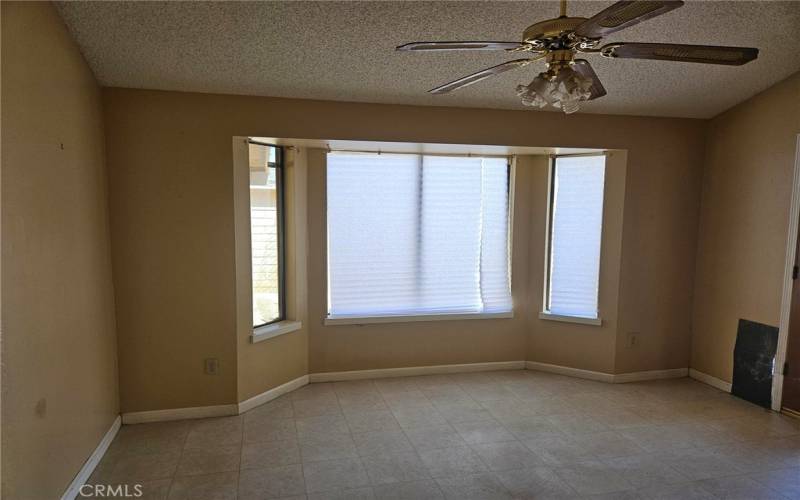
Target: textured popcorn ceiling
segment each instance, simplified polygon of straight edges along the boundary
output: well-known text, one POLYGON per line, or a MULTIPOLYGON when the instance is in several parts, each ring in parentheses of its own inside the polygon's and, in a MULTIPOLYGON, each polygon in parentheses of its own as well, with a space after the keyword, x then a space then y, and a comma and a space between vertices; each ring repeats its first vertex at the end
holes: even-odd
MULTIPOLYGON (((394 46, 411 41, 452 40, 519 40, 526 26, 558 14, 558 2, 330 2, 197 3, 193 2, 70 2, 56 4, 102 86, 107 86, 369 102, 516 109, 524 109, 513 92, 516 84, 527 83, 542 69, 544 62, 512 71, 448 95, 432 96, 425 92, 434 86, 519 56, 502 52, 464 53, 395 53, 394 46)), ((609 95, 583 106, 582 112, 709 118, 752 96, 800 69, 800 2, 689 1, 679 9, 610 36, 605 41, 667 42, 749 46, 760 48, 759 59, 741 67, 638 60, 611 60, 587 54, 609 95)), ((590 16, 613 2, 569 2, 569 15, 590 16)))

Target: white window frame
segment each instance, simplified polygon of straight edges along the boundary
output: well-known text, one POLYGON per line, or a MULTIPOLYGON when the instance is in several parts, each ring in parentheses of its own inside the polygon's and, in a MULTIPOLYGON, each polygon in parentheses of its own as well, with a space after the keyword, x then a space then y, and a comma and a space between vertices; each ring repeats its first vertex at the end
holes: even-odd
MULTIPOLYGON (((377 324, 453 320, 510 319, 514 319, 513 286, 513 274, 512 270, 513 252, 513 236, 516 164, 516 155, 502 156, 508 160, 508 235, 507 242, 509 259, 508 263, 509 283, 512 294, 512 311, 493 313, 442 313, 407 315, 391 315, 371 316, 349 315, 334 315, 329 312, 330 302, 330 271, 329 267, 330 257, 330 242, 328 226, 327 200, 324 204, 326 251, 325 267, 326 277, 326 315, 323 319, 324 326, 377 324)), ((430 156, 468 156, 497 157, 497 155, 489 155, 454 153, 407 153, 411 154, 426 154, 430 156)), ((326 185, 328 169, 326 164, 325 174, 326 178, 326 185)), ((366 154, 376 154, 371 151, 363 151, 366 154)), ((362 151, 344 151, 350 153, 362 151)))
POLYGON ((608 153, 604 151, 596 153, 549 155, 548 174, 548 187, 546 221, 546 227, 542 308, 539 314, 539 319, 594 326, 602 326, 602 320, 600 306, 600 279, 602 268, 604 212, 605 206, 605 188, 603 195, 603 206, 601 210, 601 223, 600 258, 598 270, 597 313, 596 318, 554 314, 549 311, 551 268, 552 236, 552 224, 554 196, 555 171, 557 158, 572 157, 601 156, 606 157, 606 169, 608 153))

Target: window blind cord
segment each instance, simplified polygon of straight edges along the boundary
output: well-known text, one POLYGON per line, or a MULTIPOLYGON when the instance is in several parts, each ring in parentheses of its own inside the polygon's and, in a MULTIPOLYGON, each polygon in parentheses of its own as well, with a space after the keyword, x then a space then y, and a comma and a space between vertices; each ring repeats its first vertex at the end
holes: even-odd
POLYGON ((417 198, 417 232, 416 259, 415 267, 416 265, 415 282, 416 292, 415 296, 418 309, 424 305, 420 302, 423 296, 423 257, 424 253, 423 222, 424 178, 424 157, 418 154, 417 158, 418 162, 417 173, 418 177, 417 198))
POLYGON ((484 283, 483 262, 484 252, 484 235, 485 213, 485 198, 484 191, 485 181, 484 183, 485 169, 484 160, 481 160, 481 164, 480 168, 481 172, 480 179, 480 217, 478 235, 478 284, 480 292, 480 309, 481 311, 485 310, 486 305, 486 301, 484 283))

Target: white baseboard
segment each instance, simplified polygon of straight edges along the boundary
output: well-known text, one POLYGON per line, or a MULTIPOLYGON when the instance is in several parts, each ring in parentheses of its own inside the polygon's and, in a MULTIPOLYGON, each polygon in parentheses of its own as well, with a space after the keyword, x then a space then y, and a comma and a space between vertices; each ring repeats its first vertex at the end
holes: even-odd
POLYGON ((190 419, 207 418, 238 415, 287 393, 299 388, 309 383, 309 376, 304 375, 255 396, 237 404, 197 407, 157 410, 122 413, 122 424, 133 424, 190 419))
POLYGON ((216 417, 238 415, 238 404, 182 408, 122 413, 122 424, 134 424, 156 422, 189 419, 207 418, 216 417))
POLYGON ((175 420, 228 416, 240 414, 310 383, 422 375, 471 372, 502 370, 521 370, 525 368, 525 361, 510 361, 506 362, 496 362, 412 367, 336 372, 316 373, 302 376, 236 404, 200 407, 157 410, 126 413, 122 413, 122 424, 133 424, 175 420))
POLYGON ((304 375, 248 399, 239 403, 238 404, 238 413, 240 414, 270 401, 282 395, 297 389, 308 384, 309 382, 309 375, 304 375))
POLYGON ((526 361, 526 368, 530 370, 535 370, 575 377, 585 379, 611 383, 614 383, 614 375, 601 372, 586 370, 564 366, 531 361, 526 361))
POLYGON ((525 368, 525 361, 507 361, 503 362, 494 362, 424 366, 380 369, 334 372, 313 373, 309 375, 309 383, 355 380, 375 378, 384 378, 410 376, 440 374, 458 373, 503 370, 520 370, 525 368))
POLYGON ((689 371, 689 377, 709 385, 725 392, 730 393, 731 391, 732 384, 722 380, 700 371, 690 368, 689 371))
POLYGON ((610 383, 624 383, 650 380, 687 377, 688 373, 688 368, 683 368, 634 372, 618 374, 612 374, 563 366, 532 361, 526 362, 526 369, 542 371, 580 378, 610 383))
POLYGON ((620 374, 611 374, 531 361, 506 361, 495 362, 409 367, 335 372, 314 373, 302 376, 236 404, 226 405, 158 410, 127 413, 122 414, 122 424, 129 424, 238 415, 310 383, 356 380, 378 378, 475 372, 485 371, 530 369, 610 383, 620 383, 649 380, 686 377, 688 370, 684 368, 638 372, 620 374))
POLYGON ((689 368, 677 368, 673 369, 655 370, 617 374, 613 375, 613 383, 624 383, 641 381, 676 378, 683 378, 688 376, 689 368))
POLYGON ((105 454, 120 428, 121 424, 121 417, 117 416, 109 429, 103 437, 98 445, 68 487, 62 496, 62 500, 73 500, 78 496, 81 487, 85 484, 105 454))

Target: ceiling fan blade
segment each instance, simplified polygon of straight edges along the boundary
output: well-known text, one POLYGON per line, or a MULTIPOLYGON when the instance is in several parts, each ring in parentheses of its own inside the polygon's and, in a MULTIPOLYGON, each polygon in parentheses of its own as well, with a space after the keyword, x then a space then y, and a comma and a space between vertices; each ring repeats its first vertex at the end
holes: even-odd
POLYGON ((599 38, 668 12, 682 6, 684 2, 680 0, 623 0, 614 4, 585 21, 575 28, 575 34, 582 37, 593 38, 599 38))
POLYGON ((601 48, 602 54, 606 57, 662 60, 739 66, 758 58, 758 48, 718 46, 653 43, 620 43, 618 44, 611 44, 601 48))
POLYGON ((444 42, 417 42, 409 43, 396 47, 396 51, 442 51, 465 50, 512 50, 526 47, 525 44, 518 42, 477 41, 448 41, 444 42))
POLYGON ((608 94, 588 61, 583 59, 577 59, 572 66, 574 70, 582 76, 593 81, 590 89, 591 93, 590 97, 586 100, 592 100, 608 94))
POLYGON ((507 71, 525 66, 536 59, 519 59, 506 62, 469 75, 427 91, 433 94, 441 94, 448 93, 454 90, 462 88, 507 71))

